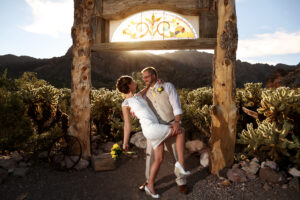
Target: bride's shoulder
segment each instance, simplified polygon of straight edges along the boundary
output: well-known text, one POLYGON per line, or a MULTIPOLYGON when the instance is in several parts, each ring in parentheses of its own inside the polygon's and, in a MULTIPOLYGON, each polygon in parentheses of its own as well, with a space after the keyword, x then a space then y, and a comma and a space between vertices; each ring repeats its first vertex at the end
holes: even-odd
POLYGON ((125 106, 129 106, 128 98, 126 98, 122 103, 122 107, 125 106))

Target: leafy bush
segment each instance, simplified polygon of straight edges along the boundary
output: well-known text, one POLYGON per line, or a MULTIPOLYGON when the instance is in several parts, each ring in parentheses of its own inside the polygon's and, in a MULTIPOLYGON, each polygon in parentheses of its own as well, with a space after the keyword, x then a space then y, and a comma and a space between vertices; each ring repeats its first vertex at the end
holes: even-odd
POLYGON ((7 150, 22 149, 26 148, 26 144, 28 140, 28 138, 34 135, 34 129, 32 123, 30 119, 26 114, 26 108, 22 101, 19 95, 14 92, 10 92, 6 91, 2 88, 0 88, 0 146, 0 150, 7 150))

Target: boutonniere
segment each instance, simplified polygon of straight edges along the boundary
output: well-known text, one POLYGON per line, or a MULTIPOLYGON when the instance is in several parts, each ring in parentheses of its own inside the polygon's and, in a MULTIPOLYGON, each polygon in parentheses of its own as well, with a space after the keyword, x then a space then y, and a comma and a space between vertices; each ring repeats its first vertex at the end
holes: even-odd
POLYGON ((162 93, 160 92, 164 91, 164 89, 161 85, 157 90, 157 92, 162 93))

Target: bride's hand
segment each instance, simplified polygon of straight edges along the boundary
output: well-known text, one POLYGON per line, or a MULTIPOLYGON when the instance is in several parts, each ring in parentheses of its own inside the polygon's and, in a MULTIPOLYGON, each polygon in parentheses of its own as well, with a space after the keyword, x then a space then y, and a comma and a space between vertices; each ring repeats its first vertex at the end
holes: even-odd
POLYGON ((126 151, 128 151, 129 147, 127 142, 126 145, 124 142, 123 146, 123 150, 126 151))
POLYGON ((158 79, 158 83, 160 84, 164 84, 166 82, 162 79, 158 79))

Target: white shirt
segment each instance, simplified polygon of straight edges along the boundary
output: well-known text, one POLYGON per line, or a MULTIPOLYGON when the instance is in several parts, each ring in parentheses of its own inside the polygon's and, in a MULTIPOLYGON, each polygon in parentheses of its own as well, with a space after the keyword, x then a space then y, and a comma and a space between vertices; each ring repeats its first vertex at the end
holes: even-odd
MULTIPOLYGON (((182 114, 181 104, 180 103, 180 99, 176 90, 176 89, 173 84, 169 82, 165 82, 164 84, 161 84, 165 90, 169 97, 169 100, 171 105, 173 109, 173 112, 174 116, 182 114)), ((155 90, 156 92, 160 84, 157 81, 154 86, 155 90)), ((150 89, 151 91, 151 88, 150 89)))

